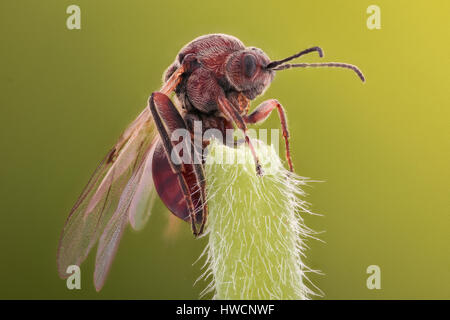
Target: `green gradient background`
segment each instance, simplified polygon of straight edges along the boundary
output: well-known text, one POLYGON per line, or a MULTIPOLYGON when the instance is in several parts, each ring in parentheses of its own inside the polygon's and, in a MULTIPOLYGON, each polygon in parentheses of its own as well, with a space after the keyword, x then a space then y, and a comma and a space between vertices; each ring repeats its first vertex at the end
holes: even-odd
MULTIPOLYGON (((244 1, 172 1, 2 0, 0 4, 1 63, 0 190, 1 197, 0 232, 0 298, 131 298, 160 299, 197 298, 205 283, 193 284, 200 273, 200 263, 192 266, 205 245, 205 239, 194 241, 187 224, 181 224, 179 233, 168 239, 165 235, 169 217, 159 202, 146 228, 138 233, 128 230, 123 239, 109 278, 103 290, 96 294, 92 281, 94 253, 82 267, 82 291, 69 291, 57 275, 55 258, 58 238, 68 212, 97 164, 125 127, 143 108, 150 93, 159 88, 162 73, 183 45, 199 35, 218 32, 235 35, 248 45, 260 47, 272 58, 279 59, 312 45, 321 45, 325 51, 324 60, 350 62, 360 66, 368 80, 364 85, 348 70, 292 70, 279 73, 271 87, 254 105, 266 98, 278 98, 288 110, 294 164, 299 174, 325 181, 308 189, 308 199, 323 217, 306 217, 307 224, 317 230, 325 230, 321 237, 327 244, 309 240, 308 264, 326 273, 310 277, 326 293, 325 299, 363 299, 450 298, 449 215, 449 52, 449 1, 244 1), (66 6, 77 3, 82 9, 82 30, 66 30, 66 6), (366 29, 366 9, 371 3, 381 6, 382 30, 366 29), (367 290, 365 269, 372 264, 380 265, 382 290, 367 290)), ((272 116, 263 127, 278 127, 277 116, 272 116)), ((303 61, 319 61, 314 54, 303 61)))

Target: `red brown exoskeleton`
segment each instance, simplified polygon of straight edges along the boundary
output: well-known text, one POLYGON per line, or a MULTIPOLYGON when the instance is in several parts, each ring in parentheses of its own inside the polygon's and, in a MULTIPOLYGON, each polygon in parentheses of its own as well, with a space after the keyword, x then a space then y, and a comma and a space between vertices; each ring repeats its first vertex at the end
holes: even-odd
MULTIPOLYGON (((61 277, 67 277, 66 270, 69 265, 80 265, 94 245, 99 241, 94 278, 97 291, 103 286, 105 280, 125 226, 130 222, 133 227, 138 228, 144 223, 151 209, 153 191, 155 190, 169 210, 178 217, 190 223, 195 236, 201 235, 204 231, 208 213, 203 166, 201 162, 186 163, 177 159, 180 155, 173 151, 176 141, 172 141, 172 133, 178 129, 185 129, 192 134, 194 121, 202 121, 202 130, 217 129, 225 135, 225 130, 235 126, 242 131, 255 160, 255 174, 264 174, 247 132, 247 125, 262 122, 276 108, 280 118, 289 169, 293 171, 289 147, 287 122, 284 109, 276 99, 264 101, 249 115, 249 102, 264 92, 274 79, 275 71, 296 67, 338 67, 352 69, 364 81, 362 73, 356 66, 342 63, 312 63, 286 64, 291 60, 311 52, 317 52, 321 58, 324 52, 318 47, 311 47, 283 60, 273 61, 259 48, 245 47, 241 41, 234 37, 222 34, 213 34, 200 37, 187 44, 178 54, 175 61, 164 74, 162 89, 152 94, 147 107, 125 131, 94 173, 88 184, 71 211, 61 236, 58 252, 58 270, 61 277), (180 108, 175 107, 169 97, 174 91, 180 108)), ((201 141, 202 147, 207 145, 209 141, 201 141)))

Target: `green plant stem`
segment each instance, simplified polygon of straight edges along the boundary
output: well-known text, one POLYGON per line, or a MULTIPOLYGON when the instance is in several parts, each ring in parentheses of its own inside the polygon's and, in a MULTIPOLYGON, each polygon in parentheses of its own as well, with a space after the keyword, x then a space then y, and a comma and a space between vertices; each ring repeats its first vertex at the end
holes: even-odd
POLYGON ((213 141, 208 150, 206 167, 209 213, 209 223, 208 227, 209 239, 207 250, 207 274, 212 274, 213 279, 210 285, 205 291, 214 290, 214 299, 307 299, 311 292, 305 285, 305 274, 308 270, 301 260, 304 249, 304 238, 311 235, 312 231, 305 227, 299 213, 307 211, 306 203, 298 198, 304 195, 300 186, 305 184, 305 180, 287 171, 273 148, 257 141, 256 150, 263 164, 264 176, 259 178, 256 174, 254 161, 247 147, 230 148, 213 141), (223 164, 227 157, 236 159, 232 164, 223 164))

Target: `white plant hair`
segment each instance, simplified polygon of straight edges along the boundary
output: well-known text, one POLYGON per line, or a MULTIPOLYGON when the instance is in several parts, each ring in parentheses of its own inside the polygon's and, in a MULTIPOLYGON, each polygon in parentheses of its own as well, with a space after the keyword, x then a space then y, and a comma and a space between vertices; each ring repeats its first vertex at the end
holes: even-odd
POLYGON ((312 181, 297 175, 285 169, 279 157, 273 148, 257 140, 253 140, 257 152, 263 164, 264 177, 256 177, 254 160, 245 144, 233 149, 214 141, 208 146, 205 168, 206 173, 209 214, 208 225, 206 233, 210 238, 200 258, 205 257, 204 272, 198 280, 204 279, 210 282, 203 291, 202 296, 212 292, 214 299, 307 299, 321 291, 310 282, 306 274, 319 271, 311 269, 304 264, 306 246, 305 239, 314 238, 317 233, 305 225, 301 214, 314 214, 308 209, 309 204, 302 199, 305 195, 301 187, 312 181), (243 163, 227 164, 213 160, 230 152, 235 153, 239 157, 247 160, 243 163), (316 289, 310 289, 306 283, 316 289))

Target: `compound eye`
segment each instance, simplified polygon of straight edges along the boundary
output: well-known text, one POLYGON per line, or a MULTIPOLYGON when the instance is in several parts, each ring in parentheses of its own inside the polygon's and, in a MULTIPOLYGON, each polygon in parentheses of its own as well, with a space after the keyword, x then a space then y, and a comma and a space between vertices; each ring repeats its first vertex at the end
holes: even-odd
POLYGON ((247 78, 252 78, 255 73, 257 68, 256 64, 256 60, 254 56, 250 54, 246 54, 248 55, 245 55, 243 61, 244 73, 247 78))

